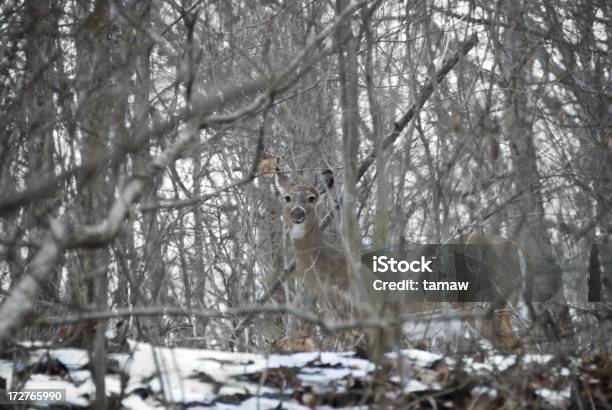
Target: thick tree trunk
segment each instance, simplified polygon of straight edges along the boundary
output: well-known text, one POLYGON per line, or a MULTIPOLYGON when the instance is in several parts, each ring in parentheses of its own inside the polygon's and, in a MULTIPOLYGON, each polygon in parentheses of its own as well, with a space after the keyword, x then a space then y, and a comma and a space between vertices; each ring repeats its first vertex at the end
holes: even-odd
MULTIPOLYGON (((515 183, 516 191, 524 189, 517 206, 518 219, 513 228, 515 238, 519 239, 520 245, 529 250, 532 257, 527 260, 532 288, 531 298, 535 301, 546 301, 558 293, 562 282, 562 272, 555 258, 546 224, 542 195, 540 189, 541 179, 538 169, 538 155, 534 142, 533 118, 530 112, 533 108, 529 98, 529 70, 531 69, 532 51, 533 46, 523 32, 510 28, 505 31, 503 42, 506 49, 504 67, 513 71, 507 73, 510 82, 506 92, 507 108, 504 120, 506 136, 509 140, 512 161, 515 174, 515 183)), ((522 9, 520 3, 512 3, 508 18, 510 27, 521 21, 522 9)))
MULTIPOLYGON (((51 178, 55 175, 54 160, 54 144, 53 131, 55 126, 56 116, 53 92, 55 78, 53 70, 57 51, 56 43, 58 18, 61 11, 51 2, 42 2, 35 0, 28 0, 25 5, 30 27, 25 47, 26 67, 25 117, 27 146, 27 159, 28 169, 26 179, 27 186, 32 186, 42 178, 51 178)), ((32 228, 31 237, 41 237, 40 230, 46 228, 48 211, 53 201, 49 199, 32 203, 24 217, 23 225, 32 228)), ((59 268, 55 268, 47 281, 42 285, 42 300, 56 300, 59 292, 59 268)))
MULTIPOLYGON (((142 249, 142 269, 150 299, 140 302, 164 306, 170 303, 168 280, 164 258, 163 235, 159 219, 158 210, 150 210, 143 214, 143 218, 140 225, 144 239, 144 245, 142 249)), ((153 44, 147 35, 141 32, 137 32, 133 41, 131 57, 134 61, 134 70, 136 81, 134 85, 134 108, 135 124, 134 131, 138 133, 153 128, 150 119, 150 96, 153 85, 151 81, 151 55, 153 44)), ((152 147, 151 141, 146 141, 135 156, 135 164, 136 172, 146 172, 152 161, 151 151, 152 147)), ((157 319, 145 318, 139 322, 145 329, 148 338, 155 343, 161 343, 164 336, 161 332, 162 327, 157 319)), ((141 198, 141 204, 156 202, 157 191, 161 181, 161 176, 156 176, 147 187, 141 198)), ((145 27, 149 26, 151 18, 151 4, 143 3, 140 8, 131 12, 138 16, 139 23, 145 27)))
MULTIPOLYGON (((75 33, 77 40, 77 87, 81 118, 81 159, 84 164, 98 158, 109 150, 111 129, 110 125, 112 98, 110 39, 111 35, 110 6, 108 0, 96 0, 93 12, 89 13, 78 27, 79 33, 75 33)), ((109 251, 103 248, 80 251, 85 282, 85 302, 94 306, 100 310, 106 310, 108 306, 108 275, 109 251)), ((114 195, 114 187, 109 185, 106 172, 82 180, 79 188, 79 212, 83 223, 93 224, 105 216, 114 195)), ((96 324, 94 340, 82 340, 92 352, 91 368, 96 388, 96 408, 106 408, 105 378, 106 374, 106 321, 101 321, 96 324)))
MULTIPOLYGON (((355 301, 361 300, 358 296, 361 290, 360 265, 360 232, 356 214, 357 204, 357 192, 356 188, 358 160, 359 134, 358 126, 359 122, 359 116, 357 72, 358 65, 357 54, 357 41, 351 30, 350 23, 346 22, 338 31, 336 38, 338 45, 339 72, 341 92, 341 102, 342 115, 341 119, 342 137, 342 162, 344 166, 343 185, 344 185, 342 215, 342 227, 343 241, 347 257, 349 274, 351 285, 351 294, 355 301)), ((336 11, 339 15, 349 2, 345 0, 336 0, 336 11)))

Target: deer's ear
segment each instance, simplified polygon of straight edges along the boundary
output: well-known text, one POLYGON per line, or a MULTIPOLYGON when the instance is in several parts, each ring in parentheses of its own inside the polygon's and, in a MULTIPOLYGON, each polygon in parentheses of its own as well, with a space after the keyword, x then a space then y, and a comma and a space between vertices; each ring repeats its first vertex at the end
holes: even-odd
POLYGON ((277 172, 277 179, 281 192, 285 193, 289 191, 290 189, 290 182, 289 178, 285 173, 281 172, 277 172))
POLYGON ((334 178, 333 173, 330 169, 326 169, 319 175, 315 179, 314 185, 316 189, 320 194, 324 194, 333 187, 334 182, 334 178))

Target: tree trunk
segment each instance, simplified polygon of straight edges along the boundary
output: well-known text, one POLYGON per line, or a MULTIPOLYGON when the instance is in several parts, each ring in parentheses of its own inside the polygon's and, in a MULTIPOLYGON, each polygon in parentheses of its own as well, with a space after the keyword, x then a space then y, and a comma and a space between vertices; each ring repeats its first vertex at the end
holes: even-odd
MULTIPOLYGON (((50 178, 55 175, 54 162, 54 144, 53 131, 55 127, 56 114, 53 93, 53 88, 55 81, 53 69, 57 51, 56 43, 58 18, 61 10, 51 2, 42 2, 35 0, 28 0, 25 5, 29 20, 30 28, 25 47, 26 63, 26 72, 25 113, 27 128, 27 159, 28 169, 26 179, 26 186, 33 186, 41 177, 50 178)), ((33 230, 29 233, 33 237, 41 237, 40 230, 46 228, 48 211, 53 201, 50 199, 34 202, 25 215, 23 225, 28 226, 33 230)), ((41 287, 41 300, 56 300, 59 293, 59 268, 55 268, 48 279, 41 287)))
MULTIPOLYGON (((509 141, 512 161, 515 174, 515 190, 524 190, 519 199, 517 209, 519 217, 513 228, 516 237, 522 247, 529 250, 532 257, 527 260, 532 288, 531 298, 535 301, 545 301, 556 295, 562 284, 562 273, 553 253, 549 234, 545 222, 543 200, 540 189, 541 179, 538 169, 538 155, 534 144, 533 119, 530 111, 533 107, 529 100, 529 87, 528 83, 532 60, 532 50, 533 46, 523 32, 510 28, 504 33, 503 42, 506 48, 504 67, 513 71, 506 74, 509 81, 506 94, 507 106, 504 121, 506 136, 509 141)), ((519 3, 512 3, 508 17, 509 27, 516 27, 521 20, 521 16, 524 11, 519 3)))
MULTIPOLYGON (((81 117, 81 159, 83 164, 96 159, 108 152, 110 143, 110 123, 112 102, 111 63, 110 45, 111 35, 110 6, 107 0, 96 0, 94 10, 82 20, 75 33, 78 53, 76 80, 81 117)), ((81 251, 83 274, 85 278, 85 302, 102 311, 108 309, 108 271, 109 253, 107 248, 81 251)), ((79 209, 82 222, 89 224, 95 223, 106 214, 114 194, 114 187, 109 186, 106 172, 83 179, 79 187, 79 209)), ((106 343, 105 339, 106 321, 99 321, 96 326, 93 340, 83 340, 92 352, 91 368, 96 390, 96 408, 106 408, 105 378, 106 374, 106 343)))

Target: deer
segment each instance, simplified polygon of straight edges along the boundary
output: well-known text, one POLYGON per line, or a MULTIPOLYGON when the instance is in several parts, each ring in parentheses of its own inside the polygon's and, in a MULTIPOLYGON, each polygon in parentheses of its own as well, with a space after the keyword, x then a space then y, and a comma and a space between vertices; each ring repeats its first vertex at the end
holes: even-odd
MULTIPOLYGON (((342 250, 329 245, 319 225, 316 210, 322 199, 332 188, 334 184, 333 174, 329 169, 309 180, 296 181, 279 170, 277 177, 283 209, 283 219, 289 236, 296 265, 296 273, 304 281, 308 295, 317 300, 322 310, 335 313, 339 318, 346 319, 350 314, 347 301, 349 282, 346 259, 342 250)), ((477 325, 474 320, 466 319, 466 324, 487 340, 496 348, 503 351, 512 351, 518 349, 521 344, 513 329, 511 304, 506 302, 493 302, 486 317, 477 325)), ((505 264, 502 276, 527 278, 524 250, 508 239, 482 232, 476 232, 454 238, 448 243, 459 244, 488 244, 513 248, 514 260, 505 264)), ((425 313, 441 307, 441 302, 408 302, 398 308, 394 307, 393 312, 425 313)), ((513 293, 509 300, 516 302, 526 288, 506 289, 506 296, 513 293)), ((465 302, 450 303, 452 310, 458 310, 473 307, 475 303, 465 302)))
POLYGON ((296 181, 291 179, 283 173, 277 173, 283 207, 283 218, 289 237, 296 265, 296 271, 303 280, 311 296, 317 300, 324 309, 332 311, 343 311, 347 309, 346 305, 337 296, 348 288, 348 279, 346 259, 343 252, 327 243, 318 221, 316 210, 322 199, 334 186, 334 177, 330 170, 326 170, 311 181, 296 181))

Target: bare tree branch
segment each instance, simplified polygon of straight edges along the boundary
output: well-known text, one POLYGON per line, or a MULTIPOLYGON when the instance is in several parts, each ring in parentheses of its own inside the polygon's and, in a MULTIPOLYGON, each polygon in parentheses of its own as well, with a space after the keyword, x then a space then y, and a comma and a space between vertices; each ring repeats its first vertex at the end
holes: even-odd
MULTIPOLYGON (((464 56, 478 43, 478 36, 474 34, 459 45, 459 48, 454 55, 449 58, 436 73, 435 77, 429 80, 422 88, 416 100, 409 109, 399 120, 395 122, 393 131, 385 137, 383 144, 383 150, 385 150, 394 143, 415 115, 424 105, 432 94, 436 85, 440 83, 459 61, 464 56)), ((357 172, 357 180, 360 180, 373 163, 376 157, 376 150, 372 150, 368 156, 362 161, 357 172)))
POLYGON ((455 312, 448 314, 442 314, 438 312, 430 312, 418 314, 412 313, 408 315, 397 315, 386 318, 379 318, 352 320, 339 322, 323 318, 321 315, 313 314, 289 305, 257 305, 226 309, 222 311, 218 310, 205 310, 187 309, 172 307, 145 307, 98 312, 86 312, 60 318, 42 318, 35 322, 41 325, 53 325, 72 324, 94 320, 105 320, 141 316, 190 316, 204 319, 225 318, 230 318, 238 316, 248 316, 269 313, 291 315, 304 321, 318 326, 327 333, 333 333, 347 331, 353 329, 384 328, 399 326, 405 323, 414 323, 445 322, 457 320, 478 319, 486 316, 486 311, 455 312))

